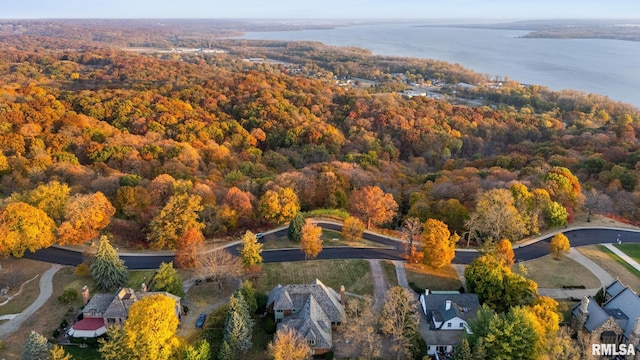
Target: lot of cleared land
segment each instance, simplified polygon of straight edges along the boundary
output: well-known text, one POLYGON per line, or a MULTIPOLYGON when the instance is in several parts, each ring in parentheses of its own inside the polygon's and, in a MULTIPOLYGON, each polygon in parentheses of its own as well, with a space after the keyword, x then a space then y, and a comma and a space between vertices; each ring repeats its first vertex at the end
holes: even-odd
MULTIPOLYGON (((360 247, 384 247, 381 244, 363 239, 353 242, 349 242, 345 241, 341 233, 336 231, 323 229, 322 234, 323 247, 341 246, 360 247)), ((300 248, 300 243, 291 241, 286 236, 278 238, 266 240, 264 243, 264 249, 300 248)))
POLYGON ((271 263, 263 264, 263 274, 256 280, 256 287, 260 292, 267 293, 277 285, 296 284, 309 284, 317 278, 325 284, 338 292, 341 285, 345 286, 346 291, 362 295, 373 295, 373 281, 371 276, 369 263, 365 260, 315 260, 313 261, 304 261, 280 263, 271 263))
POLYGON ((628 286, 636 292, 640 292, 640 277, 630 271, 630 267, 628 264, 604 247, 600 245, 592 245, 575 248, 580 252, 592 260, 615 278, 616 278, 624 284, 628 286))
POLYGON ((440 269, 434 269, 422 264, 410 264, 406 263, 405 267, 407 275, 407 281, 411 286, 412 282, 416 286, 423 289, 428 289, 437 291, 454 290, 459 290, 462 285, 456 272, 452 265, 448 265, 440 269))
MULTIPOLYGON (((538 288, 561 288, 564 286, 583 286, 587 289, 600 288, 600 282, 596 276, 584 266, 569 258, 564 256, 557 260, 550 255, 520 263, 527 267, 526 277, 531 279, 538 283, 538 288)), ((514 271, 518 271, 518 265, 514 265, 514 271)))

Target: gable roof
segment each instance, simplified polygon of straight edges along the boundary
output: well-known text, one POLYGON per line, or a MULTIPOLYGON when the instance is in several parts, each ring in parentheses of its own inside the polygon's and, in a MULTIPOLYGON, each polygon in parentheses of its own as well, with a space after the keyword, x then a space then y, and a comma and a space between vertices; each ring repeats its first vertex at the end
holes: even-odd
POLYGON ((310 284, 292 284, 283 286, 279 285, 272 290, 269 295, 267 305, 269 307, 273 306, 273 310, 285 310, 302 309, 305 305, 309 297, 313 296, 319 307, 321 307, 331 322, 342 322, 345 316, 345 312, 340 300, 340 295, 334 290, 323 284, 320 280, 317 279, 310 284))
POLYGON ((472 293, 456 294, 436 294, 433 293, 421 296, 424 300, 424 309, 427 316, 433 315, 437 321, 445 322, 454 318, 459 317, 468 322, 471 320, 475 319, 477 311, 480 307, 479 301, 477 295, 472 293), (451 300, 451 306, 449 310, 446 310, 446 304, 447 300, 451 300))
POLYGON ((302 336, 308 341, 314 340, 315 344, 310 347, 314 348, 325 349, 330 349, 332 346, 331 321, 315 299, 313 295, 308 297, 302 310, 291 316, 285 317, 282 322, 278 324, 279 327, 284 326, 288 326, 295 329, 302 336))
POLYGON ((83 312, 89 312, 92 308, 103 313, 103 318, 127 318, 131 306, 137 301, 145 297, 160 294, 164 295, 178 302, 181 298, 167 292, 137 292, 130 288, 121 288, 115 295, 111 294, 98 294, 94 295, 90 302, 84 307, 83 312))
POLYGON ((602 305, 604 309, 610 311, 618 311, 623 313, 624 317, 614 318, 618 324, 623 330, 625 337, 629 339, 633 330, 636 320, 640 315, 640 298, 637 294, 627 287, 625 289, 602 305), (634 320, 629 321, 630 319, 634 320))
POLYGON ((115 296, 114 294, 95 294, 90 300, 83 308, 83 313, 89 313, 92 311, 103 314, 107 309, 113 300, 114 300, 115 296))
POLYGON ((606 294, 608 299, 609 298, 614 297, 624 290, 625 288, 626 290, 626 286, 625 286, 617 280, 616 280, 605 289, 606 294))
MULTIPOLYGON (((594 297, 589 296, 588 298, 589 302, 587 307, 588 315, 587 320, 584 326, 590 332, 598 328, 608 320, 609 316, 604 309, 601 308, 593 298, 594 297)), ((577 315, 579 310, 580 303, 573 308, 572 313, 573 315, 577 315)))

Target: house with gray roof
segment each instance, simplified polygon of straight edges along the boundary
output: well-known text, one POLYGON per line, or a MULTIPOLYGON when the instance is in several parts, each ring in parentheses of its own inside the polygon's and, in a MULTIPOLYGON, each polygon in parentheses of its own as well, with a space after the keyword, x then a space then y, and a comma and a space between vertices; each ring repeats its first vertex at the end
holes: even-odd
POLYGON ((439 355, 451 354, 455 346, 459 345, 466 332, 471 333, 469 323, 476 318, 477 312, 480 306, 477 294, 469 293, 460 293, 457 291, 430 291, 427 289, 424 294, 420 295, 419 300, 429 328, 426 334, 425 340, 428 347, 428 354, 436 356, 439 355))
POLYGON ((272 313, 276 322, 278 331, 284 326, 292 328, 305 338, 312 350, 312 355, 319 355, 328 352, 332 347, 332 331, 335 326, 340 324, 345 318, 344 306, 345 302, 344 287, 341 287, 340 294, 317 279, 310 284, 303 284, 277 285, 269 294, 267 305, 267 310, 272 313))
POLYGON ((584 297, 580 303, 572 309, 572 325, 573 329, 590 337, 589 341, 593 344, 619 344, 632 345, 635 349, 635 354, 626 358, 640 360, 640 297, 632 290, 617 280, 605 289, 605 301, 601 306, 591 297, 584 297))
POLYGON ((121 288, 114 294, 95 294, 89 301, 88 287, 83 287, 83 297, 86 303, 82 310, 83 318, 72 327, 71 332, 75 328, 81 329, 86 325, 82 322, 91 323, 91 327, 99 326, 95 319, 102 319, 104 322, 103 326, 105 329, 111 325, 122 325, 128 317, 129 311, 132 305, 139 300, 145 297, 160 294, 169 297, 175 301, 175 305, 174 309, 176 317, 180 318, 183 314, 182 311, 181 298, 167 292, 163 292, 147 291, 144 283, 140 292, 130 288, 121 288))

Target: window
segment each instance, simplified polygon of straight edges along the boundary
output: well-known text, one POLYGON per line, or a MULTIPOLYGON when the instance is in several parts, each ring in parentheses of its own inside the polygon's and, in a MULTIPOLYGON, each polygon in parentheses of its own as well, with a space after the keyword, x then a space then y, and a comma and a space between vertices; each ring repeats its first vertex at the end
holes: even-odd
POLYGON ((447 325, 448 328, 451 328, 452 327, 452 323, 450 322, 448 322, 447 325))
POLYGON ((113 318, 109 318, 108 317, 107 322, 111 324, 115 323, 115 319, 113 318))
POLYGON ((459 325, 460 328, 463 328, 464 327, 464 323, 462 322, 460 322, 459 325))

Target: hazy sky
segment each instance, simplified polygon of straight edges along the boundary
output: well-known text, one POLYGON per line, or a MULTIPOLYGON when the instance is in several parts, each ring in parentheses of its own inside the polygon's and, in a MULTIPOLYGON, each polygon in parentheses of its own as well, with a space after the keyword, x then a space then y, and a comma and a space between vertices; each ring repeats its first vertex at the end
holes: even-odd
POLYGON ((301 0, 294 1, 282 0, 0 0, 0 18, 280 18, 472 18, 520 19, 563 18, 640 18, 640 1, 636 0, 381 0, 321 0, 317 1, 301 0))

